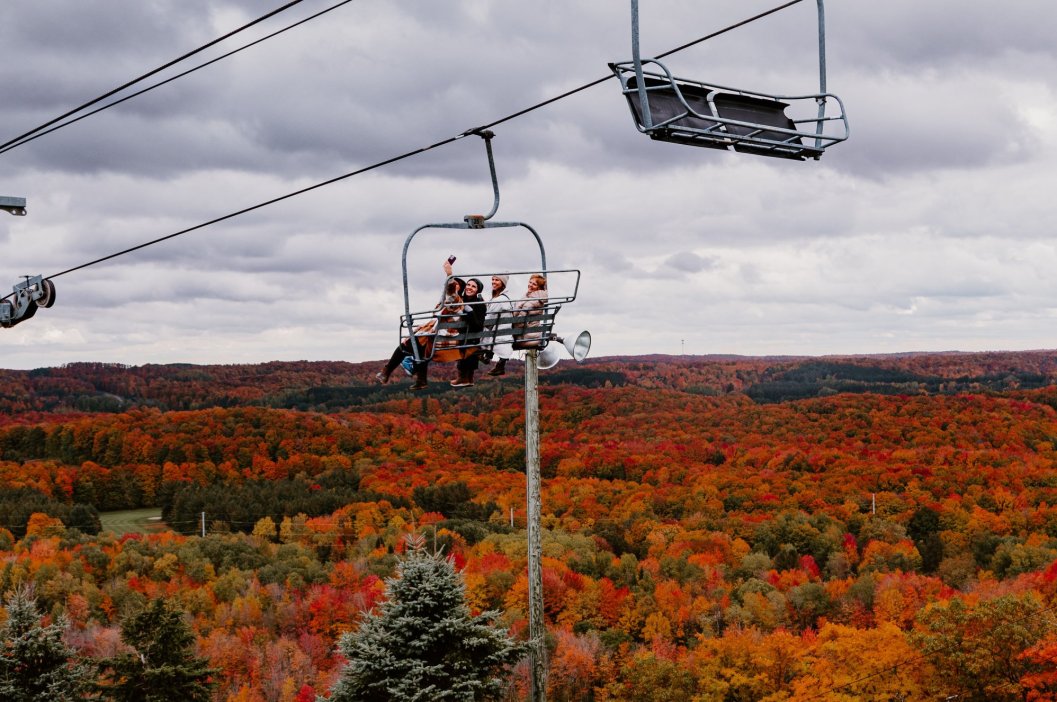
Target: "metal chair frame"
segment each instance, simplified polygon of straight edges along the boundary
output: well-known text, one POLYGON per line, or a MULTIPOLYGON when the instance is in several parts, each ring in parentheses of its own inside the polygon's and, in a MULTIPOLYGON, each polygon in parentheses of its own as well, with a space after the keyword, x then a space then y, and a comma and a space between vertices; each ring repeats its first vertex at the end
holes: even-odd
MULTIPOLYGON (((411 232, 405 241, 402 252, 402 266, 404 301, 404 312, 400 321, 400 339, 414 338, 418 327, 432 319, 437 321, 431 334, 436 342, 425 350, 417 343, 410 343, 411 354, 416 362, 432 360, 454 361, 478 351, 482 344, 499 339, 501 343, 511 343, 515 349, 544 349, 553 336, 552 330, 555 318, 562 305, 574 301, 579 289, 580 270, 570 269, 548 271, 545 248, 539 233, 528 224, 520 221, 496 222, 489 221, 497 212, 500 200, 499 189, 491 144, 494 134, 489 131, 475 131, 466 133, 481 136, 485 142, 494 195, 493 207, 487 215, 472 214, 464 216, 464 222, 433 223, 422 225, 411 232), (441 320, 438 313, 443 304, 444 292, 453 276, 446 280, 437 306, 429 310, 412 312, 411 308, 408 277, 408 251, 415 237, 425 230, 480 230, 518 228, 526 230, 535 238, 540 256, 540 268, 536 270, 508 272, 509 275, 528 274, 541 274, 549 279, 552 275, 569 273, 576 275, 572 293, 548 298, 541 308, 526 315, 504 314, 499 317, 495 328, 473 333, 461 328, 461 324, 441 320), (451 336, 439 336, 440 332, 458 329, 459 334, 451 336), (518 329, 526 332, 523 342, 516 339, 518 329), (445 345, 439 348, 436 340, 443 341, 445 345)), ((464 278, 475 277, 487 280, 493 273, 459 276, 464 278)))
POLYGON ((823 0, 817 0, 819 48, 819 89, 817 93, 798 95, 777 95, 728 87, 716 84, 676 77, 658 59, 642 59, 640 55, 638 0, 631 0, 633 61, 608 64, 620 81, 638 130, 656 140, 799 160, 820 158, 825 149, 848 138, 850 130, 844 105, 840 98, 826 90, 825 31, 823 0), (792 119, 786 115, 785 108, 802 104, 813 100, 817 106, 815 117, 792 119), (644 65, 656 66, 656 70, 645 70, 644 65), (761 118, 756 121, 746 120, 745 116, 761 118))

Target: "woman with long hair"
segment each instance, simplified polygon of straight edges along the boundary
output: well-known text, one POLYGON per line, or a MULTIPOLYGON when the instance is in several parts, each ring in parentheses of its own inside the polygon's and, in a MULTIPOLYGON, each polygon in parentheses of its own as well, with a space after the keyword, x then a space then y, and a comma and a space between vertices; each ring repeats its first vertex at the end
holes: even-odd
MULTIPOLYGON (((440 321, 448 322, 459 318, 465 312, 462 296, 465 286, 464 280, 451 276, 451 265, 447 261, 444 267, 449 279, 446 285, 444 298, 436 307, 435 316, 425 323, 416 327, 411 336, 401 341, 382 370, 375 374, 375 378, 382 383, 388 383, 392 372, 409 357, 413 357, 412 342, 420 348, 419 357, 430 355, 426 352, 429 343, 440 345, 458 343, 450 337, 458 334, 458 329, 444 328, 438 336, 437 326, 440 321)), ((411 390, 419 390, 428 386, 428 359, 417 362, 411 362, 409 373, 415 377, 415 382, 412 386, 411 390)))
POLYGON ((538 331, 532 333, 531 329, 540 327, 542 322, 537 317, 542 314, 545 309, 548 298, 546 277, 540 274, 532 274, 529 279, 525 296, 514 303, 514 318, 525 318, 525 321, 515 321, 514 328, 515 348, 524 348, 538 345, 538 343, 531 343, 532 340, 537 340, 542 337, 542 333, 538 331))
POLYGON ((482 282, 476 278, 470 278, 466 282, 462 299, 462 331, 465 336, 463 343, 468 347, 463 351, 463 357, 456 363, 457 377, 449 383, 454 387, 466 387, 474 385, 474 375, 478 367, 480 358, 477 346, 480 342, 480 335, 483 330, 487 311, 487 305, 480 294, 483 288, 482 282))

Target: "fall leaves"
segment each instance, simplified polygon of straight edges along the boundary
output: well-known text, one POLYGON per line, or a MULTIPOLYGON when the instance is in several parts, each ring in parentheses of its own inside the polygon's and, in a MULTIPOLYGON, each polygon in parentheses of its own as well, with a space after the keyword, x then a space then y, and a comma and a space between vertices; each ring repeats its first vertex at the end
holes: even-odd
MULTIPOLYGON (((709 382, 753 384, 766 374, 747 360, 695 365, 682 361, 616 365, 626 382, 610 388, 555 385, 542 387, 543 570, 553 700, 772 700, 929 699, 957 693, 964 699, 1050 699, 1055 693, 1057 573, 1057 391, 1051 388, 990 394, 840 395, 758 406, 743 395, 699 392, 709 382)), ((70 641, 82 651, 107 651, 126 613, 157 597, 177 602, 190 615, 197 653, 222 672, 218 700, 305 700, 330 688, 340 664, 333 644, 379 602, 406 534, 417 533, 455 558, 475 612, 498 608, 511 632, 523 635, 527 599, 519 393, 499 385, 460 406, 439 395, 423 402, 387 397, 384 403, 333 414, 255 407, 11 417, 0 428, 0 589, 33 581, 43 611, 70 619, 70 641), (96 531, 95 510, 161 505, 176 532, 120 538, 96 531), (206 512, 208 537, 197 537, 200 512, 206 512)), ((188 381, 204 399, 221 390, 214 379, 243 373, 186 369, 188 381)), ((152 383, 150 373, 137 371, 120 383, 152 383)), ((907 372, 932 373, 924 360, 912 358, 907 372)), ((191 397, 191 387, 167 387, 177 397, 191 397)), ((965 360, 952 359, 949 372, 962 372, 965 360)))

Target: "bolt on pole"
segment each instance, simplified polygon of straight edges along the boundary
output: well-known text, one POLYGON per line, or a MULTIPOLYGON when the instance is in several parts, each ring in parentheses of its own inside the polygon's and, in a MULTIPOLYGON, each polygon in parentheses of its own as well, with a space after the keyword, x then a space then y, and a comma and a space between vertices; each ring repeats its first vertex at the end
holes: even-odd
POLYGON ((529 620, 531 691, 530 702, 546 702, 546 652, 542 585, 541 506, 540 445, 538 383, 538 350, 531 349, 526 352, 525 367, 525 436, 528 563, 529 620))

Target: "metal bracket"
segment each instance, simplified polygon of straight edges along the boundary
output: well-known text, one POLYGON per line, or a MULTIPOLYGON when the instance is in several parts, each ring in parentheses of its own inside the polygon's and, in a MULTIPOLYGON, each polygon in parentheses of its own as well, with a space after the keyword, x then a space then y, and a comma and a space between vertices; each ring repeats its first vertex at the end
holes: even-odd
POLYGON ((24 216, 27 214, 26 205, 26 199, 21 197, 0 196, 0 209, 8 212, 13 215, 20 216, 24 216))
POLYGON ((0 300, 0 327, 9 328, 34 316, 39 307, 51 307, 55 300, 55 288, 53 283, 39 275, 34 276, 23 276, 25 280, 13 286, 13 292, 8 299, 0 300))
POLYGON ((35 276, 23 275, 24 281, 13 286, 13 291, 17 293, 21 290, 36 286, 38 290, 43 279, 43 276, 39 275, 35 276))

